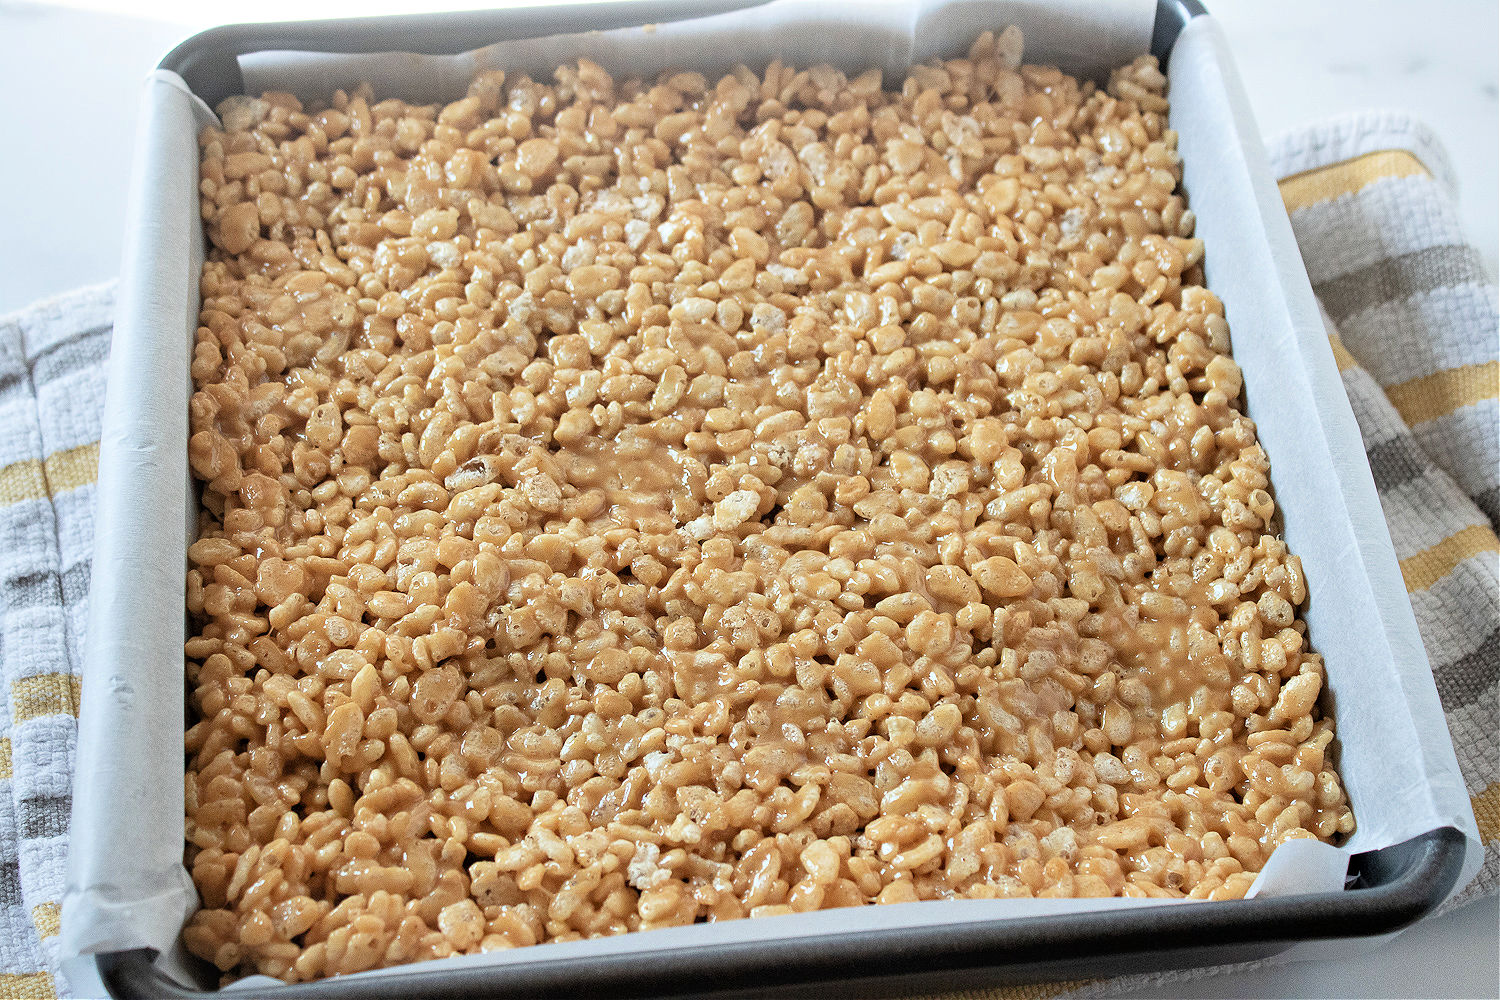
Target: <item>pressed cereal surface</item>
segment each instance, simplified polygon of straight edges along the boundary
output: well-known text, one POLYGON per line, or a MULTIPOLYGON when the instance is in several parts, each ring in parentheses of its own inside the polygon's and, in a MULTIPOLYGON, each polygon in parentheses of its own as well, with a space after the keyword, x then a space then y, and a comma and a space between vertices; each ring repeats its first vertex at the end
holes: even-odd
POLYGON ((721 919, 920 899, 1079 896, 1241 897, 1275 845, 1294 837, 1341 838, 1353 825, 1317 704, 1324 673, 1297 615, 1307 585, 1283 542, 1219 300, 1206 290, 1157 65, 1143 57, 1099 88, 1021 61, 1014 29, 979 38, 967 58, 912 69, 896 91, 825 67, 616 81, 590 63, 560 68, 552 84, 486 72, 450 106, 411 106, 359 90, 316 110, 278 93, 232 101, 202 138, 202 213, 212 242, 194 357, 190 457, 204 505, 188 578, 187 860, 204 902, 183 937, 230 977, 256 971, 292 981, 448 955, 721 919))

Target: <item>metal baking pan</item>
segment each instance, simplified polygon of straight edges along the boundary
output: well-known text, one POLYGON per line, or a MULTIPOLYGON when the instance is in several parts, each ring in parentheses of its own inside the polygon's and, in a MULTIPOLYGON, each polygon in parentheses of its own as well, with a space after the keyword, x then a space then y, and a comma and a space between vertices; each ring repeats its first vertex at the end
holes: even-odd
MULTIPOLYGON (((1394 931, 1421 918, 1441 902, 1457 877, 1464 853, 1462 833, 1446 828, 1388 850, 1357 857, 1350 869, 1356 883, 1345 892, 1007 920, 961 927, 935 926, 664 953, 646 950, 596 959, 537 963, 500 972, 484 967, 425 971, 420 963, 376 979, 335 978, 253 991, 267 1000, 352 1000, 375 997, 432 1000, 490 997, 762 997, 883 996, 1052 980, 1089 978, 1266 959, 1308 940, 1365 936, 1394 931)), ((111 996, 125 1000, 178 1000, 233 995, 175 981, 156 967, 152 951, 137 950, 97 956, 98 971, 111 996)), ((203 969, 203 982, 213 982, 213 970, 203 969)))
MULTIPOLYGON (((810 996, 836 987, 841 995, 885 994, 1100 976, 1256 960, 1279 954, 1303 941, 1352 938, 1393 932, 1430 912, 1448 895, 1465 863, 1465 836, 1458 828, 1442 828, 1389 848, 1352 857, 1346 891, 1244 900, 888 928, 799 939, 755 940, 668 950, 647 947, 587 958, 540 959, 500 969, 479 965, 438 969, 416 964, 370 977, 335 977, 305 984, 259 987, 243 992, 273 1000, 368 997, 443 998, 494 996, 810 996)), ((245 90, 237 57, 258 51, 298 49, 328 52, 400 51, 437 54, 465 51, 484 41, 629 26, 754 7, 761 0, 702 0, 688 9, 667 0, 628 0, 539 10, 535 8, 370 19, 222 27, 201 33, 174 49, 159 65, 181 76, 193 93, 210 105, 245 90)), ((120 998, 197 998, 217 995, 215 970, 200 962, 185 982, 160 969, 156 950, 142 948, 94 955, 97 970, 111 995, 120 998)), ((1195 0, 1158 0, 1151 49, 1165 65, 1182 30, 1206 10, 1195 0)))

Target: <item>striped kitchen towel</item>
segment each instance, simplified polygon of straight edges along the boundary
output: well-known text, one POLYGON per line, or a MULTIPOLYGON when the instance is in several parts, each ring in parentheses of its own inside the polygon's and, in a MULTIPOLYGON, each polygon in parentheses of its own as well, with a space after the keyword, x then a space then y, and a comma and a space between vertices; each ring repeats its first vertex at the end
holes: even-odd
POLYGON ((5 702, 0 719, 0 999, 53 997, 67 989, 58 970, 57 939, 67 839, 92 536, 95 473, 113 303, 113 286, 100 286, 48 301, 0 320, 0 601, 0 696, 5 702))
MULTIPOLYGON (((1500 723, 1496 719, 1500 672, 1500 592, 1497 588, 1496 495, 1497 290, 1461 237, 1444 156, 1423 130, 1404 119, 1380 115, 1300 132, 1273 147, 1282 187, 1314 285, 1330 317, 1336 351, 1361 429, 1486 844, 1485 868, 1459 899, 1496 891, 1500 867, 1500 723)), ((58 970, 55 945, 65 850, 91 537, 93 487, 113 289, 104 287, 74 293, 0 320, 0 649, 5 705, 0 715, 0 998, 50 997, 68 992, 58 970)), ((966 992, 967 999, 1102 995, 1205 973, 1192 971, 1080 983, 1057 983, 966 992)))
POLYGON ((1361 114, 1284 137, 1271 145, 1272 160, 1311 281, 1324 311, 1336 357, 1353 407, 1484 841, 1486 862, 1476 879, 1449 906, 1500 890, 1500 630, 1500 447, 1500 327, 1496 285, 1475 250, 1465 242, 1450 168, 1439 144, 1423 126, 1402 114, 1361 114))

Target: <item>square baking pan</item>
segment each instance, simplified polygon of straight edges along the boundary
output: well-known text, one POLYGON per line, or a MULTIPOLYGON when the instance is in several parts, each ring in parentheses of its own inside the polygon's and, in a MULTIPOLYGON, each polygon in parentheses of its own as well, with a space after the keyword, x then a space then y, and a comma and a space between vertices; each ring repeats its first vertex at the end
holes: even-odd
MULTIPOLYGON (((1305 944, 1391 933, 1428 913, 1448 896, 1473 857, 1462 817, 1383 848, 1351 856, 1344 890, 1183 905, 1139 906, 985 919, 873 922, 866 928, 810 933, 793 918, 761 918, 754 933, 718 936, 705 926, 700 944, 662 946, 650 931, 623 936, 616 947, 581 956, 541 946, 503 967, 458 959, 284 986, 264 980, 235 993, 276 998, 740 995, 904 992, 1107 975, 1263 959, 1305 944)), ((1374 653, 1399 665, 1422 757, 1447 780, 1458 773, 1403 590, 1394 598, 1399 575, 1359 441, 1296 248, 1226 52, 1203 45, 1223 77, 1221 128, 1182 147, 1188 199, 1214 185, 1230 185, 1257 213, 1254 233, 1220 231, 1199 213, 1208 285, 1224 297, 1237 357, 1280 336, 1281 354, 1245 367, 1250 415, 1269 415, 1268 393, 1305 391, 1315 403, 1311 427, 1269 425, 1263 436, 1291 536, 1327 530, 1323 516, 1348 537, 1348 566, 1307 566, 1314 602, 1350 599, 1351 644, 1375 640, 1374 653), (1344 501, 1334 516, 1315 510, 1327 489, 1344 501), (1323 469, 1338 482, 1305 483, 1310 469, 1323 469), (1220 290, 1225 280, 1242 286, 1234 295, 1220 290)), ((63 948, 91 957, 113 997, 215 996, 216 972, 168 947, 109 947, 76 925, 74 895, 89 896, 90 916, 111 909, 116 926, 130 924, 142 899, 190 890, 179 844, 152 843, 156 872, 116 874, 99 829, 160 792, 161 779, 180 766, 182 704, 141 703, 131 669, 181 672, 181 657, 117 625, 125 613, 180 623, 183 609, 106 572, 97 577, 80 732, 139 727, 142 732, 114 738, 108 759, 94 750, 99 741, 81 737, 73 826, 83 847, 70 863, 63 948), (163 753, 162 733, 178 741, 176 755, 163 753)), ((197 274, 205 249, 194 202, 136 221, 123 284, 101 466, 96 572, 126 556, 144 565, 143 579, 180 575, 194 523, 192 489, 146 505, 111 502, 139 481, 114 473, 114 458, 129 452, 147 455, 158 483, 187 482, 186 442, 156 430, 154 422, 185 427, 188 358, 197 316, 197 274), (192 244, 187 265, 163 274, 155 250, 192 244), (186 300, 162 303, 152 290, 165 287, 186 300), (151 379, 162 391, 141 393, 151 379)), ((755 7, 763 0, 627 0, 611 3, 322 22, 233 26, 205 31, 172 51, 159 67, 208 106, 246 90, 239 57, 266 51, 459 53, 493 41, 659 23, 755 7)), ((1171 73, 1174 45, 1207 12, 1194 0, 1157 0, 1150 49, 1171 73)), ((153 171, 196 173, 196 153, 177 147, 139 151, 135 185, 151 185, 153 171)), ((140 937, 163 942, 176 934, 152 910, 140 937)), ((1329 686, 1336 701, 1351 691, 1330 667, 1329 686)), ((1330 654, 1328 631, 1318 632, 1309 613, 1314 642, 1330 654)))

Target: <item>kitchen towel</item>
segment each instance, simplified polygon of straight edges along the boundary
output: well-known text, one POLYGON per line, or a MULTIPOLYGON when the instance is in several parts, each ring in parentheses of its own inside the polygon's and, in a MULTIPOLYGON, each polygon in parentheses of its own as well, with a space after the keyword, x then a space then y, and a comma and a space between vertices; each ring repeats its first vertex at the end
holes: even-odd
MULTIPOLYGON (((1500 687, 1500 587, 1497 583, 1496 503, 1497 289, 1463 239, 1445 156, 1426 131, 1406 117, 1377 114, 1299 131, 1273 144, 1273 160, 1312 281, 1329 317, 1331 339, 1361 429, 1485 843, 1485 868, 1453 904, 1497 890, 1500 874, 1500 745, 1496 695, 1500 687)), ((103 286, 70 294, 0 319, 0 534, 0 657, 5 705, 0 713, 0 998, 54 997, 69 992, 57 966, 56 936, 65 854, 92 527, 93 485, 114 289, 103 286)), ((1133 987, 1207 974, 1210 969, 1113 979, 967 991, 952 999, 1106 996, 1133 987)))
POLYGON ((92 538, 95 472, 113 307, 112 284, 64 295, 0 319, 0 610, 0 820, 0 999, 54 997, 68 988, 58 972, 57 939, 65 863, 92 538))
POLYGON ((1486 854, 1482 871, 1449 906, 1500 890, 1500 584, 1500 481, 1500 359, 1497 289, 1476 251, 1465 243, 1446 156, 1427 130, 1404 115, 1366 113, 1274 142, 1271 150, 1281 189, 1357 420, 1472 803, 1486 854))

